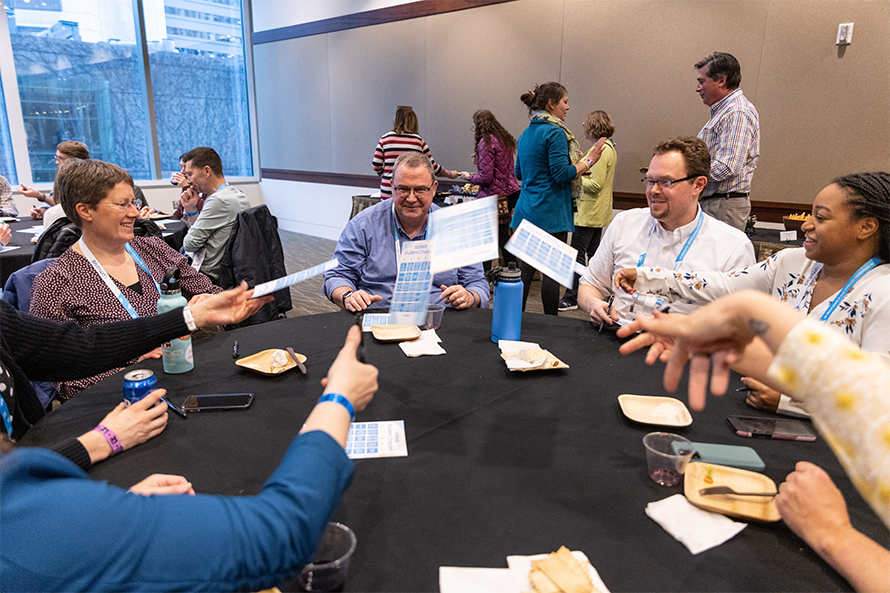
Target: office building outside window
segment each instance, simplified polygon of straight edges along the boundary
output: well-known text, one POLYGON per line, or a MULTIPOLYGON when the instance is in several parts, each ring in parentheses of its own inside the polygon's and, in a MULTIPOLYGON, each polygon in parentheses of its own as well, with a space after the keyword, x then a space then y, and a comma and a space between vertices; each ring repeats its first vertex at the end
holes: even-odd
MULTIPOLYGON (((18 181, 14 159, 8 117, 0 117, 0 175, 4 176, 12 185, 16 185, 18 181)), ((6 110, 5 97, 2 82, 0 80, 0 114, 5 114, 6 110)))
POLYGON ((178 156, 198 145, 213 146, 221 154, 227 176, 253 176, 249 107, 240 0, 146 0, 142 1, 145 35, 143 40, 133 0, 6 0, 7 15, 33 181, 53 181, 55 145, 64 140, 77 140, 88 145, 92 157, 118 164, 139 180, 169 177, 171 171, 179 171, 178 156), (142 43, 146 44, 150 77, 146 80, 142 43), (152 135, 149 90, 152 94, 156 134, 152 135))

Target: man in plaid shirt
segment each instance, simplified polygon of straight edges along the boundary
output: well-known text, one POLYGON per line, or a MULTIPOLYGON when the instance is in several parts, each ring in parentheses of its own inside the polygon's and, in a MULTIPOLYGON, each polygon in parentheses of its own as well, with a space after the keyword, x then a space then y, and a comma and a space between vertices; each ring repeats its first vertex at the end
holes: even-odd
POLYGON ((707 145, 712 158, 709 182, 702 193, 701 206, 706 213, 743 231, 751 209, 749 196, 753 174, 758 162, 760 143, 759 117, 755 108, 745 97, 739 87, 741 80, 740 65, 736 58, 729 53, 715 52, 695 64, 697 75, 697 92, 711 109, 711 116, 698 135, 707 145))

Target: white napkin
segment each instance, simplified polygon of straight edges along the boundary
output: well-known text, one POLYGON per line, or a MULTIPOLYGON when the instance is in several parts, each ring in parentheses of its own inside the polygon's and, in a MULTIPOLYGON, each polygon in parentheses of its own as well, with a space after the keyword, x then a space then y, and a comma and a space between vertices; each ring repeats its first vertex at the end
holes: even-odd
POLYGON ((420 336, 416 340, 399 342, 399 346, 408 357, 418 357, 424 355, 435 355, 446 354, 446 352, 439 344, 441 340, 434 329, 422 331, 420 336))
POLYGON ((439 571, 439 587, 440 593, 518 593, 523 590, 520 582, 516 582, 515 573, 509 569, 501 568, 484 568, 440 566, 439 571))
POLYGON ((681 494, 676 494, 663 500, 649 503, 645 510, 646 514, 660 525, 670 534, 685 546, 694 555, 722 544, 733 537, 746 527, 746 523, 736 522, 721 514, 704 510, 693 505, 681 494))

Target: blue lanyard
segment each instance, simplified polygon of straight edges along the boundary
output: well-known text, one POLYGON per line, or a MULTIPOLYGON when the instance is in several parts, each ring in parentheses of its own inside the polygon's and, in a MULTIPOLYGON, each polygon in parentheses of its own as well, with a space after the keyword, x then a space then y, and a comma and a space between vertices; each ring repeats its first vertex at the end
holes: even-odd
POLYGON ((881 260, 877 257, 873 257, 861 266, 851 277, 837 295, 831 302, 828 308, 819 319, 823 322, 828 320, 831 315, 859 279, 880 264, 881 260))
MULTIPOLYGON (((673 268, 674 272, 678 269, 695 240, 703 223, 704 217, 703 211, 700 211, 697 223, 693 231, 688 237, 676 259, 673 268)), ((637 265, 638 268, 644 265, 651 242, 652 237, 655 232, 658 222, 654 221, 653 225, 649 233, 649 243, 645 252, 640 255, 637 265)))
MULTIPOLYGON (((122 293, 108 273, 104 269, 86 245, 81 237, 79 243, 81 250, 86 258, 130 316, 133 319, 140 318, 135 309, 129 301, 122 293)), ((138 266, 142 268, 154 283, 160 296, 160 287, 154 278, 143 260, 127 242, 124 247, 138 266)))
MULTIPOLYGON (((392 212, 393 216, 393 224, 395 243, 396 265, 398 270, 400 259, 401 252, 399 234, 398 235, 397 217, 395 211, 394 203, 392 212)), ((421 240, 426 240, 429 223, 429 219, 424 229, 423 239, 421 240)))
POLYGON ((7 435, 11 438, 13 430, 12 419, 8 406, 4 398, 0 395, 0 417, 2 417, 5 427, 7 435))
POLYGON ((218 187, 217 187, 213 194, 214 195, 220 190, 229 185, 229 183, 227 182, 225 182, 218 187))

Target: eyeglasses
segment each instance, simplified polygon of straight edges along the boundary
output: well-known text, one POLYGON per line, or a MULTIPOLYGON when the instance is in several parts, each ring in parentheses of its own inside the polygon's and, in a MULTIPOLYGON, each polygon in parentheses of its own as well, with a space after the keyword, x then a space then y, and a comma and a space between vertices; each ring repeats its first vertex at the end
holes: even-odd
POLYGON ((662 189, 670 189, 673 185, 683 181, 692 180, 700 176, 698 175, 690 175, 680 179, 673 180, 669 179, 664 179, 656 180, 646 177, 640 180, 646 185, 647 188, 651 188, 657 184, 662 189))
POLYGON ((431 190, 432 186, 408 187, 400 186, 393 189, 398 193, 400 198, 408 198, 412 191, 418 198, 422 198, 426 196, 431 190))
POLYGON ((114 206, 122 213, 129 211, 132 208, 138 211, 139 207, 135 201, 129 202, 101 202, 99 203, 114 206))

